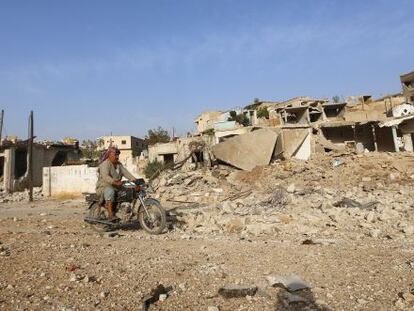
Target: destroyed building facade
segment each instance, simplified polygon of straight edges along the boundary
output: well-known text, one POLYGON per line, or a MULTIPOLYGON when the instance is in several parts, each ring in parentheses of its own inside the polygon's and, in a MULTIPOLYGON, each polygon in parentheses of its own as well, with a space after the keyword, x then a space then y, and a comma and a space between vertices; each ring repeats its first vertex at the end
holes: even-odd
MULTIPOLYGON (((192 139, 202 139, 212 152, 211 157, 240 168, 252 167, 253 163, 246 166, 242 158, 248 156, 259 159, 255 154, 267 154, 272 151, 271 159, 284 158, 295 158, 307 161, 314 152, 326 152, 334 150, 353 150, 359 153, 376 151, 381 152, 388 152, 413 151, 414 115, 413 97, 414 91, 414 72, 401 76, 403 92, 387 96, 374 100, 371 95, 351 96, 342 100, 338 97, 333 100, 304 97, 296 97, 289 100, 280 102, 255 100, 254 103, 243 108, 225 111, 210 111, 200 114, 195 120, 197 131, 192 139), (258 130, 264 128, 274 131, 266 133, 269 137, 276 135, 276 139, 268 139, 273 142, 268 146, 258 143, 264 134, 258 130), (253 145, 251 152, 244 154, 246 150, 250 150, 253 145), (247 138, 236 138, 243 135, 247 138)), ((182 142, 179 138, 177 141, 150 147, 149 160, 157 160, 165 163, 172 162, 185 158, 186 149, 181 147, 182 142)), ((262 164, 263 159, 257 161, 257 165, 262 164)))
POLYGON ((148 160, 152 162, 157 161, 166 165, 172 165, 175 163, 184 161, 183 166, 186 167, 194 166, 196 167, 205 165, 209 166, 211 161, 211 155, 207 146, 211 146, 214 145, 214 136, 208 135, 197 135, 194 136, 178 138, 171 142, 154 144, 148 147, 148 160))
MULTIPOLYGON (((28 187, 28 165, 29 161, 28 154, 28 146, 27 141, 15 141, 4 141, 0 147, 0 173, 3 183, 3 189, 7 192, 20 191, 28 187)), ((80 157, 80 151, 77 144, 71 145, 60 143, 47 143, 47 144, 33 143, 33 186, 37 187, 42 186, 42 171, 44 167, 60 166, 79 161, 80 157)))
POLYGON ((400 76, 401 84, 402 84, 403 94, 406 99, 407 103, 414 104, 414 71, 409 72, 400 76))

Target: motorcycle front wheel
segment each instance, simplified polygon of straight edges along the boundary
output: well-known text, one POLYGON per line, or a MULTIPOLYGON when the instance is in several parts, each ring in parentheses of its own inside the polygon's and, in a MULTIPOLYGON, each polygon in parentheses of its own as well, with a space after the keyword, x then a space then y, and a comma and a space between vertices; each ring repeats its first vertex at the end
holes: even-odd
POLYGON ((166 227, 166 213, 159 201, 151 198, 144 200, 144 206, 141 205, 138 212, 138 220, 142 228, 146 231, 151 234, 159 234, 163 232, 166 227))

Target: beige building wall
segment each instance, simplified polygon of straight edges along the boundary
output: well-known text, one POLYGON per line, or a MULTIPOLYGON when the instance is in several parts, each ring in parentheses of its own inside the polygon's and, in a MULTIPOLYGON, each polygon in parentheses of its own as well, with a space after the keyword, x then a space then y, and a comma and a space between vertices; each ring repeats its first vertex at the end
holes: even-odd
POLYGON ((98 150, 104 150, 112 146, 117 148, 121 151, 120 158, 121 162, 128 161, 128 160, 140 155, 142 151, 146 149, 146 146, 144 140, 133 136, 128 136, 105 136, 98 138, 98 150))
POLYGON ((133 144, 136 137, 130 136, 104 136, 99 138, 99 140, 103 143, 98 146, 102 150, 106 149, 112 146, 117 148, 120 149, 131 149, 135 146, 133 144))
POLYGON ((196 118, 194 122, 196 123, 198 133, 201 133, 214 127, 214 123, 220 120, 220 118, 223 114, 222 112, 218 111, 208 111, 210 112, 205 112, 200 115, 196 118))

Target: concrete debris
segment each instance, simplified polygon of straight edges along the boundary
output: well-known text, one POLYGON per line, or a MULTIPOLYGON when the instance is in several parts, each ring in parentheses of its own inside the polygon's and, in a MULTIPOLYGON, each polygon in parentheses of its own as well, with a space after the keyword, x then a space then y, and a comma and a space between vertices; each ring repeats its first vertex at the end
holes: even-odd
POLYGON ((399 310, 412 310, 414 307, 414 295, 411 291, 409 292, 403 292, 399 293, 399 297, 395 303, 395 307, 399 310))
POLYGON ((168 296, 166 295, 168 294, 160 294, 159 297, 159 301, 161 301, 161 302, 166 300, 168 296))
POLYGON ((227 284, 219 289, 218 292, 220 295, 226 298, 234 298, 250 296, 254 296, 256 293, 258 288, 255 286, 248 286, 233 284, 227 284))
POLYGON ((343 198, 343 199, 337 202, 333 203, 333 205, 337 207, 348 208, 354 208, 369 209, 375 207, 379 202, 376 201, 370 202, 363 204, 355 200, 348 198, 343 198))
MULTIPOLYGON (((44 200, 30 204, 4 204, 0 216, 1 239, 0 260, 6 263, 0 273, 6 276, 0 280, 0 305, 7 309, 60 308, 54 301, 60 302, 57 297, 74 297, 71 309, 114 309, 113 303, 128 309, 136 307, 158 282, 174 284, 174 292, 148 296, 146 302, 157 304, 149 308, 206 310, 208 306, 220 305, 220 309, 234 310, 246 305, 251 309, 273 309, 276 296, 286 310, 300 309, 304 303, 310 309, 321 310, 313 306, 325 305, 324 300, 335 310, 367 309, 410 309, 410 295, 396 298, 394 289, 398 286, 409 289, 410 283, 409 273, 414 265, 406 263, 411 253, 410 245, 414 234, 413 195, 413 181, 409 163, 413 163, 411 154, 365 153, 360 155, 343 153, 313 157, 305 162, 294 159, 278 160, 265 167, 257 167, 249 172, 221 165, 195 171, 165 170, 153 182, 154 194, 168 211, 171 230, 165 235, 151 236, 139 231, 120 231, 122 238, 104 239, 79 224, 79 216, 86 211, 77 201, 64 201, 44 200), (242 294, 231 287, 225 295, 240 295, 247 298, 225 300, 216 293, 222 284, 243 284, 243 279, 246 283, 261 286, 268 296, 250 292, 242 294), (282 271, 300 271, 300 282, 287 276, 273 277, 270 284, 278 287, 268 287, 265 279, 257 280, 257 275, 263 276, 282 271), (342 158, 347 164, 333 169, 332 159, 342 158), (122 290, 126 283, 132 290, 133 296, 122 290), (33 270, 26 269, 25 262, 30 257, 33 270), (311 280, 315 288, 308 290, 309 284, 303 280, 311 280), (398 178, 389 179, 391 173, 398 174, 398 178), (323 275, 314 272, 323 267, 323 275), (331 262, 342 262, 339 268, 331 262), (362 281, 355 286, 355 278, 362 281), (395 167, 396 162, 405 164, 395 167), (275 272, 275 258, 278 265, 275 272), (19 260, 9 260, 17 256, 19 260)), ((256 286, 238 286, 248 290, 256 286)))
POLYGON ((302 242, 303 245, 329 245, 336 244, 336 240, 330 239, 307 239, 302 242))
POLYGON ((213 146, 212 151, 216 158, 235 167, 245 170, 251 170, 257 166, 267 165, 270 163, 275 146, 278 134, 271 130, 265 129, 261 129, 249 133, 233 137, 223 142, 213 146))
MULTIPOLYGON (((327 161, 326 156, 316 157, 305 163, 297 160, 279 161, 267 167, 258 167, 250 171, 239 171, 222 165, 203 171, 164 171, 154 182, 155 196, 169 205, 171 228, 188 233, 227 233, 253 236, 274 235, 283 236, 301 233, 307 235, 304 244, 317 244, 328 245, 330 238, 324 240, 320 233, 325 235, 334 234, 335 227, 340 225, 344 230, 356 232, 360 230, 362 235, 376 238, 390 236, 394 233, 403 233, 408 236, 411 228, 400 227, 393 231, 387 224, 401 216, 410 205, 414 205, 414 200, 410 197, 411 185, 400 182, 391 182, 388 178, 389 172, 394 170, 394 157, 386 154, 369 155, 342 155, 347 162, 340 170, 332 168, 331 161, 327 161), (384 193, 383 188, 388 186, 389 192, 384 193), (356 210, 367 210, 364 214, 356 210), (344 207, 348 212, 343 212, 344 207), (365 181, 361 183, 363 176, 365 181)), ((399 162, 409 162, 408 156, 398 156, 399 162)), ((401 173, 402 180, 407 180, 408 173, 401 173)), ((332 156, 332 160, 338 157, 332 156)))
POLYGON ((159 284, 153 289, 152 289, 150 293, 143 299, 142 306, 142 310, 145 311, 149 310, 149 306, 154 303, 162 299, 165 300, 167 297, 168 292, 172 289, 171 288, 167 288, 162 285, 163 284, 159 284))
POLYGON ((271 287, 282 287, 292 292, 311 288, 311 286, 306 282, 301 279, 298 275, 294 274, 288 274, 290 275, 282 276, 267 276, 266 279, 271 287))
POLYGON ((332 167, 334 167, 334 168, 342 165, 346 163, 345 162, 343 159, 337 158, 335 159, 333 159, 332 162, 332 167))
POLYGON ((309 302, 307 301, 309 300, 304 297, 298 295, 292 294, 288 292, 284 292, 282 295, 282 297, 287 304, 292 304, 305 303, 309 302))
POLYGON ((121 235, 117 232, 113 231, 109 232, 106 232, 104 235, 105 237, 110 238, 118 237, 121 235))
POLYGON ((103 299, 109 296, 110 292, 107 290, 103 291, 99 294, 99 297, 103 299))
MULTIPOLYGON (((0 191, 0 203, 19 202, 24 201, 28 201, 29 199, 29 193, 26 189, 25 191, 19 192, 7 193, 3 191, 0 191)), ((33 195, 34 199, 39 200, 43 199, 42 188, 40 187, 34 187, 33 191, 33 195)))
POLYGON ((333 143, 321 135, 318 135, 316 138, 316 143, 319 143, 324 149, 332 151, 344 151, 345 149, 345 147, 343 146, 339 146, 333 143))
MULTIPOLYGON (((282 187, 276 187, 276 188, 263 202, 262 200, 262 204, 269 204, 273 206, 284 206, 288 204, 290 200, 289 196, 287 194, 288 191, 286 190, 282 187)), ((291 188, 290 190, 293 192, 291 188)))
POLYGON ((10 249, 4 246, 0 245, 0 256, 7 257, 11 255, 11 253, 10 249))

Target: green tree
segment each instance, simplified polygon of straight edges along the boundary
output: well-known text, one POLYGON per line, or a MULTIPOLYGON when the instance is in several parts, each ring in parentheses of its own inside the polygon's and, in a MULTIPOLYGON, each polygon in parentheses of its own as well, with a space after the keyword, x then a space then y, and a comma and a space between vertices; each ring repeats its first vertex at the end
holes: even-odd
POLYGON ((242 125, 244 126, 248 126, 250 125, 250 121, 249 119, 245 114, 241 113, 236 116, 236 122, 237 122, 242 125))
POLYGON ((236 111, 231 111, 229 112, 230 116, 228 119, 228 121, 235 121, 237 115, 236 111))
POLYGON ((84 140, 81 145, 80 149, 81 149, 82 156, 89 159, 95 160, 99 159, 100 153, 97 149, 98 146, 97 145, 94 141, 90 140, 84 140))
POLYGON ((160 127, 156 128, 158 129, 152 129, 148 130, 148 132, 145 138, 148 144, 149 145, 153 145, 157 143, 166 143, 170 141, 171 139, 170 135, 169 135, 168 131, 160 127))
POLYGON ((230 116, 228 119, 228 121, 235 121, 240 124, 244 126, 248 126, 250 125, 250 121, 248 117, 244 114, 242 113, 238 114, 234 111, 230 111, 230 116))
POLYGON ((257 116, 258 118, 262 118, 269 119, 269 112, 267 108, 265 107, 260 107, 257 111, 257 116))
POLYGON ((211 129, 208 129, 203 132, 201 133, 205 135, 213 136, 215 132, 214 128, 209 128, 211 129))

